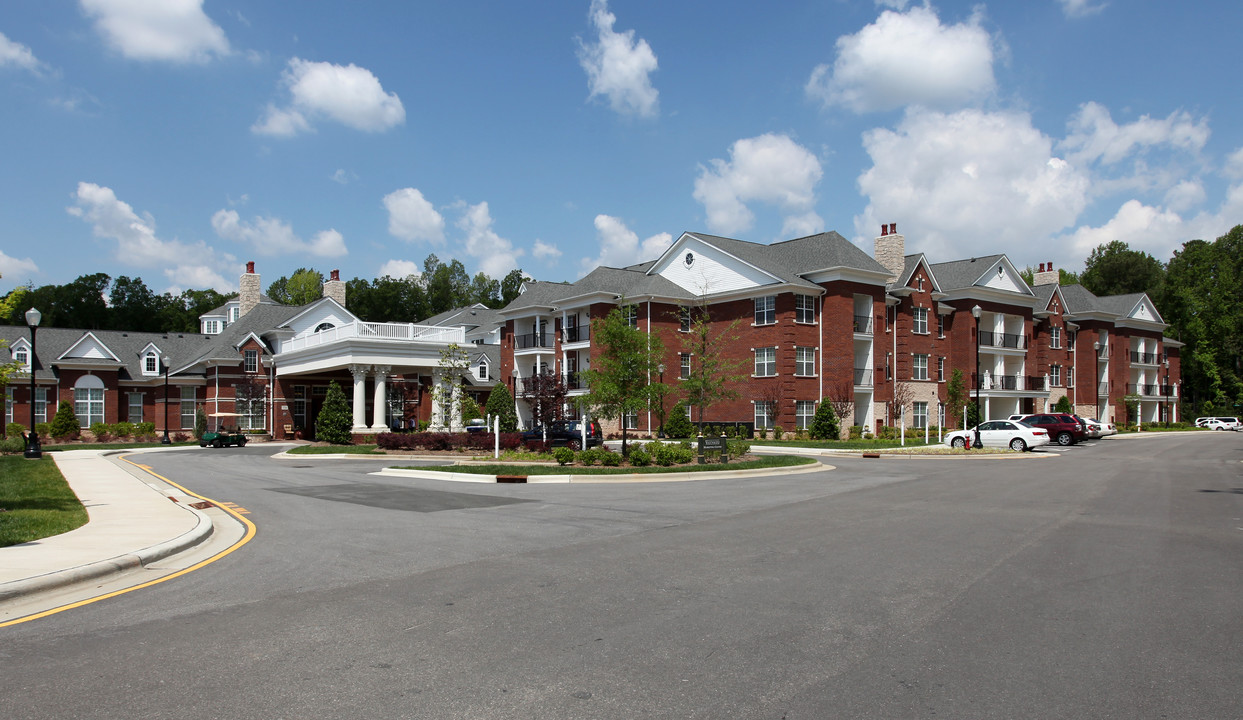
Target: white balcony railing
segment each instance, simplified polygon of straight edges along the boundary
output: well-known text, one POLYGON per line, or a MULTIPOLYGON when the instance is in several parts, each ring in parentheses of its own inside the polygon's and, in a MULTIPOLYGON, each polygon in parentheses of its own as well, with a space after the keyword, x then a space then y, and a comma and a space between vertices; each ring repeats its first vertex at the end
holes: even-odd
POLYGON ((356 322, 308 335, 287 340, 281 343, 281 352, 289 352, 356 339, 376 340, 397 343, 406 342, 437 344, 465 343, 464 329, 457 327, 447 327, 418 325, 406 323, 382 323, 356 322))

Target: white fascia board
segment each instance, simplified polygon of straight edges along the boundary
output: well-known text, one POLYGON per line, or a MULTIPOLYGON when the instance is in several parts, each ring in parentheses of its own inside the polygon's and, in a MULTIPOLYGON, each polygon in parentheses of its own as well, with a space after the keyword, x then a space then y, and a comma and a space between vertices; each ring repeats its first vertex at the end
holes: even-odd
POLYGON ((284 328, 293 326, 300 319, 319 308, 325 303, 330 303, 337 308, 348 317, 353 318, 353 322, 358 322, 359 318, 333 299, 325 296, 309 304, 300 312, 283 323, 280 327, 284 328))
POLYGON ((122 362, 120 360, 111 349, 90 331, 87 331, 56 360, 71 359, 81 356, 72 356, 71 353, 86 341, 91 340, 95 342, 109 358, 119 363, 122 362))
POLYGON ((800 274, 804 279, 817 284, 822 284, 837 281, 845 281, 866 284, 877 285, 883 288, 889 281, 890 275, 886 272, 878 272, 843 266, 826 268, 800 274))
POLYGON ((945 294, 944 300, 948 301, 965 300, 995 302, 1001 304, 1006 304, 1033 310, 1040 307, 1040 299, 1032 295, 1017 295, 1012 292, 994 289, 978 285, 970 288, 964 288, 958 292, 945 294))
POLYGON ((260 346, 265 351, 270 355, 272 354, 272 350, 268 343, 267 343, 253 331, 246 334, 241 340, 234 344, 234 349, 241 349, 249 340, 254 339, 260 346))

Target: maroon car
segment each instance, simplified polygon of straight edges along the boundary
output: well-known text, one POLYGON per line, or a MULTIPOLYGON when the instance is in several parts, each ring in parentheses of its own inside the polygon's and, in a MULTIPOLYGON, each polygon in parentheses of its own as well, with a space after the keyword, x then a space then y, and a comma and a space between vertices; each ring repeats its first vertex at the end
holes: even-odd
POLYGON ((1052 413, 1028 415, 1023 417, 1021 422, 1047 430, 1051 440, 1062 446, 1068 446, 1079 442, 1087 437, 1086 431, 1077 418, 1068 414, 1052 413))

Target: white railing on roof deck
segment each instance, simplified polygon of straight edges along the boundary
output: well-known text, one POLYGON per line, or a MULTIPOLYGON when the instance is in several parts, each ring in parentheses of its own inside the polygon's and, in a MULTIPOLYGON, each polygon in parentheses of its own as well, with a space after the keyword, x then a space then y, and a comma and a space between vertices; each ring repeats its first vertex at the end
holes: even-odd
POLYGON ((396 342, 436 343, 441 344, 456 343, 460 345, 465 344, 465 334, 463 328, 419 325, 404 323, 384 323, 357 322, 328 329, 305 336, 292 338, 281 343, 281 352, 289 352, 326 345, 353 339, 363 339, 396 342))

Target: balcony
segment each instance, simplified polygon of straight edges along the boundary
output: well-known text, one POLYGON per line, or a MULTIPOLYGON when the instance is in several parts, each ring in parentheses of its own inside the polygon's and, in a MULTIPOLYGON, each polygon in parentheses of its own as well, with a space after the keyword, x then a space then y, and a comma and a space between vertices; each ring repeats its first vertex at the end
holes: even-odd
POLYGON ((1026 382, 1026 389, 1033 391, 1039 391, 1043 392, 1048 390, 1047 379, 1045 376, 1027 376, 1025 380, 1026 382))
POLYGON ((1099 382, 1098 385, 1098 397, 1109 397, 1109 382, 1099 382))
POLYGON ((873 372, 871 369, 863 368, 854 368, 854 385, 857 387, 869 387, 873 385, 873 372))
POLYGON ((582 326, 573 326, 562 328, 562 342, 565 344, 571 343, 588 342, 590 337, 590 325, 584 325, 582 326))
POLYGON ((1131 351, 1130 358, 1132 364, 1158 365, 1160 362, 1158 353, 1143 353, 1135 351, 1131 351))
POLYGON ((857 334, 872 334, 872 317, 868 315, 855 315, 853 318, 853 332, 857 334))
POLYGON ((998 333, 981 331, 979 334, 979 345, 982 347, 991 347, 1011 349, 1024 349, 1026 345, 1024 335, 1007 333, 998 333))
POLYGON ((583 390, 587 389, 586 377, 583 373, 575 371, 563 374, 563 381, 567 390, 583 390))
POLYGON ((519 350, 535 348, 548 348, 553 347, 552 339, 548 333, 530 333, 515 336, 515 349, 519 350))
POLYGON ((1042 377, 1015 375, 1001 375, 985 376, 982 387, 978 383, 977 376, 973 373, 971 377, 971 390, 1023 392, 1044 392, 1047 388, 1046 378, 1042 377))
POLYGON ((465 344, 464 330, 460 328, 418 325, 405 323, 375 323, 358 321, 300 337, 292 338, 281 342, 280 353, 289 353, 351 340, 370 340, 395 343, 465 344))
POLYGON ((1148 397, 1163 397, 1167 395, 1172 395, 1171 391, 1173 388, 1167 385, 1165 386, 1157 384, 1127 384, 1127 393, 1130 394, 1148 397))

